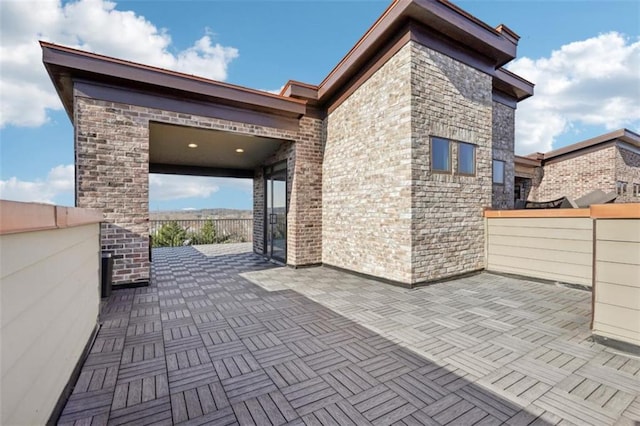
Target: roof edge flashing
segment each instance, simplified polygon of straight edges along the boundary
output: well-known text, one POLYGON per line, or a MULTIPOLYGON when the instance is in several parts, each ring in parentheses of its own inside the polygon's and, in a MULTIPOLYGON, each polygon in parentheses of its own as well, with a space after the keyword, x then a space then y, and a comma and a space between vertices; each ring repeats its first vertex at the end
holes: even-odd
POLYGON ((43 61, 53 81, 56 67, 62 68, 73 78, 72 71, 86 79, 90 76, 92 80, 99 81, 106 79, 119 80, 125 85, 136 84, 202 95, 215 99, 228 100, 238 104, 245 104, 263 109, 269 109, 290 115, 304 115, 306 111, 306 101, 195 76, 132 62, 58 45, 52 43, 40 41, 43 54, 43 61))

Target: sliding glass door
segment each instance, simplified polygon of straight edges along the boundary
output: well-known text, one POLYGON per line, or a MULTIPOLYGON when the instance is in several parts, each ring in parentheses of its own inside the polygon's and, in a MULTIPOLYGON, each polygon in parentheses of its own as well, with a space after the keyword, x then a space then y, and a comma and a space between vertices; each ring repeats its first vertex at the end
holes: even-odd
POLYGON ((282 162, 265 169, 265 196, 266 200, 265 235, 265 253, 270 259, 286 263, 286 238, 287 226, 286 221, 287 205, 286 201, 287 187, 287 175, 286 162, 282 162))

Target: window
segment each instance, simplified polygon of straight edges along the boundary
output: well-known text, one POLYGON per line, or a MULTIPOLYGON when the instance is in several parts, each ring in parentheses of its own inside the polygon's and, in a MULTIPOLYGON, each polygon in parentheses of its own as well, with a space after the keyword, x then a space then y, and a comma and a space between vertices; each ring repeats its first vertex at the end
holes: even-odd
POLYGON ((616 184, 616 191, 617 195, 625 195, 627 192, 627 182, 623 181, 617 181, 616 184))
POLYGON ((500 160, 495 160, 494 158, 493 163, 493 179, 492 179, 494 184, 504 185, 505 181, 504 170, 505 172, 505 162, 500 160))
POLYGON ((457 175, 475 176, 476 172, 476 146, 469 143, 452 141, 447 139, 436 137, 431 137, 431 171, 438 173, 446 173, 450 174, 454 171, 452 163, 453 154, 457 152, 457 165, 455 171, 457 175))
POLYGON ((636 183, 634 183, 633 186, 633 195, 636 197, 640 197, 640 184, 636 183))
POLYGON ((458 173, 465 175, 475 175, 475 145, 470 144, 466 143, 458 143, 458 173))
POLYGON ((514 200, 521 200, 522 198, 522 185, 520 184, 516 184, 514 188, 514 200))
POLYGON ((445 139, 433 137, 431 140, 431 165, 432 171, 441 172, 451 172, 451 150, 450 141, 445 139))

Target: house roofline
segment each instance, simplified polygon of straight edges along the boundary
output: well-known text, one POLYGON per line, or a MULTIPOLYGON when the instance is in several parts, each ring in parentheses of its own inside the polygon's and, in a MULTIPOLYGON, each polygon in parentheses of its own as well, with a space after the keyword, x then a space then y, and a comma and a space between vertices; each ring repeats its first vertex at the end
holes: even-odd
POLYGON ((617 142, 621 142, 640 149, 640 134, 628 129, 618 129, 618 130, 601 135, 579 142, 545 153, 534 153, 524 156, 514 155, 514 163, 521 166, 530 167, 540 167, 549 162, 553 163, 567 158, 571 158, 589 152, 612 146, 617 142))
POLYGON ((483 55, 492 60, 494 69, 498 68, 515 58, 517 47, 517 39, 506 33, 490 26, 447 0, 395 0, 373 24, 318 86, 318 98, 320 102, 326 102, 337 92, 373 57, 377 54, 379 49, 390 40, 411 21, 442 34, 447 38, 483 55))
POLYGON ((640 135, 628 129, 618 129, 618 130, 579 142, 554 150, 544 153, 543 161, 547 161, 556 158, 599 145, 618 140, 629 144, 636 147, 640 147, 640 135))
POLYGON ((540 167, 541 165, 541 160, 527 157, 524 156, 514 155, 514 163, 518 165, 533 167, 540 167))
POLYGON ((204 99, 211 100, 230 106, 241 106, 251 110, 267 112, 290 117, 300 117, 306 113, 306 101, 196 76, 80 50, 43 41, 39 41, 43 54, 43 62, 70 117, 73 109, 72 87, 67 87, 73 79, 81 79, 97 81, 102 83, 122 85, 127 87, 144 88, 159 92, 176 93, 174 92, 188 93, 204 99))
POLYGON ((533 95, 533 84, 500 67, 515 57, 517 46, 517 35, 505 26, 493 28, 446 0, 395 0, 318 86, 289 80, 278 95, 245 87, 79 50, 42 41, 43 61, 69 116, 73 121, 73 79, 80 79, 174 96, 187 94, 193 99, 289 117, 299 117, 307 115, 322 117, 325 109, 330 108, 333 102, 362 82, 363 69, 373 65, 380 66, 380 51, 391 47, 391 42, 412 28, 423 28, 429 33, 440 33, 448 46, 443 48, 445 55, 457 46, 483 59, 469 59, 471 67, 484 62, 480 69, 492 75, 494 87, 498 97, 514 107, 517 102, 533 95))

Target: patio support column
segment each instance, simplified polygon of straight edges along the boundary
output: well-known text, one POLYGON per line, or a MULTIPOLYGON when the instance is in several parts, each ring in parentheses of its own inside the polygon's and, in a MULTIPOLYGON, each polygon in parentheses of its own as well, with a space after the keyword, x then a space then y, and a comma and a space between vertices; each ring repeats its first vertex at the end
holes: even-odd
POLYGON ((150 276, 149 251, 149 210, 148 206, 149 136, 148 119, 141 117, 138 111, 128 105, 76 96, 74 104, 76 175, 76 207, 102 209, 105 219, 101 229, 101 248, 113 253, 114 260, 113 279, 114 284, 134 283, 148 281, 150 276))

